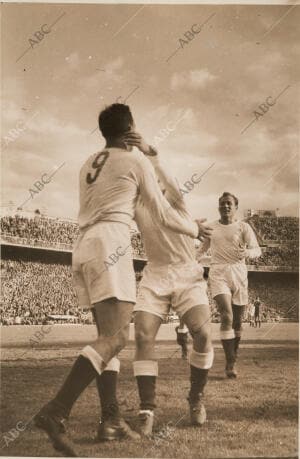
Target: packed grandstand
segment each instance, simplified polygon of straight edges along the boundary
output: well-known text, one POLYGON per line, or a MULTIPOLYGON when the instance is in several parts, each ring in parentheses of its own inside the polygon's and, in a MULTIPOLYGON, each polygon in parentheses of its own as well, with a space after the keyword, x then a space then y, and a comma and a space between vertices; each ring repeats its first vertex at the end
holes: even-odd
MULTIPOLYGON (((2 255, 1 268, 2 290, 0 325, 27 324, 45 324, 53 320, 57 322, 90 323, 91 317, 78 309, 76 298, 72 285, 71 260, 71 250, 79 229, 76 223, 43 216, 37 211, 33 217, 21 215, 8 215, 1 218, 1 235, 2 255)), ((253 261, 248 260, 250 301, 259 295, 263 308, 263 320, 298 320, 298 231, 299 219, 294 217, 261 217, 255 215, 246 219, 256 233, 263 252, 261 257, 253 261)), ((146 262, 146 257, 140 233, 134 231, 131 238, 137 282, 137 287, 142 274, 142 269, 146 262)), ((210 299, 213 321, 218 321, 218 314, 214 302, 210 299)))

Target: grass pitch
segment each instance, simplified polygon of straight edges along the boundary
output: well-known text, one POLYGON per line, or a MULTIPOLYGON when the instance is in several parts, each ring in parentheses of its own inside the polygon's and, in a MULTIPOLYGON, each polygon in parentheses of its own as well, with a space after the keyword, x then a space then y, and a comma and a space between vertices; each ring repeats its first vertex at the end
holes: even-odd
MULTIPOLYGON (((297 456, 298 384, 298 349, 296 344, 269 346, 247 346, 241 349, 238 365, 239 377, 236 381, 225 379, 223 351, 218 347, 215 351, 215 360, 205 394, 208 423, 201 429, 189 426, 189 416, 186 398, 189 387, 189 372, 188 363, 178 358, 179 353, 175 345, 159 344, 159 375, 157 387, 157 407, 154 439, 143 439, 136 442, 126 440, 101 444, 94 441, 100 412, 96 386, 91 384, 74 406, 69 423, 69 432, 77 446, 79 455, 85 457, 186 458, 214 458, 233 457, 238 458, 258 456, 268 457, 297 456)), ((45 435, 34 427, 30 420, 43 404, 54 395, 66 376, 73 361, 69 348, 68 349, 35 350, 34 357, 23 360, 8 360, 2 364, 2 415, 1 456, 58 456, 45 435)), ((124 416, 133 426, 138 405, 136 385, 132 372, 133 347, 121 354, 121 369, 119 395, 124 416)), ((76 355, 79 349, 72 349, 72 354, 76 355)))

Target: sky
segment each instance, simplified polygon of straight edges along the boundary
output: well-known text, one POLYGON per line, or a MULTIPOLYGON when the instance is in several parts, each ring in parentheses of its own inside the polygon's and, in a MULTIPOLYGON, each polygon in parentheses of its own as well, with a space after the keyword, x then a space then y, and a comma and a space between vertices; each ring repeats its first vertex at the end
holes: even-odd
POLYGON ((49 215, 76 219, 78 211, 78 175, 81 166, 88 156, 104 148, 104 141, 97 127, 98 112, 107 105, 119 101, 130 105, 137 129, 149 144, 156 145, 163 162, 180 183, 188 182, 195 173, 203 179, 185 196, 193 217, 217 218, 217 199, 225 190, 234 193, 240 200, 240 217, 245 209, 279 209, 280 215, 298 215, 298 205, 299 92, 297 84, 297 71, 299 67, 299 41, 296 27, 300 22, 300 6, 291 5, 219 5, 89 4, 2 4, 2 207, 11 202, 14 209, 22 205, 24 210, 46 209, 49 215))

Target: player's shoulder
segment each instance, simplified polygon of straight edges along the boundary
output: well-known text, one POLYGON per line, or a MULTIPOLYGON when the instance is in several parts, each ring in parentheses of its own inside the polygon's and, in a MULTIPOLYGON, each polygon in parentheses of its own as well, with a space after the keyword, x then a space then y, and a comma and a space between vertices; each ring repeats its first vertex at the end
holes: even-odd
POLYGON ((131 172, 134 173, 134 174, 138 181, 143 180, 144 177, 155 174, 153 165, 150 161, 144 154, 139 151, 134 151, 136 152, 132 152, 130 167, 131 172))
POLYGON ((93 153, 88 156, 87 157, 82 165, 81 169, 83 169, 92 162, 93 162, 97 155, 101 154, 104 150, 99 150, 101 151, 97 151, 93 153))
POLYGON ((241 220, 239 220, 239 223, 242 230, 247 231, 252 230, 251 225, 245 221, 241 220))
POLYGON ((83 170, 88 167, 94 162, 97 157, 98 156, 103 155, 104 157, 105 152, 107 152, 106 148, 101 150, 99 150, 93 153, 88 155, 83 163, 81 167, 81 170, 83 170))
POLYGON ((143 153, 139 151, 132 152, 133 154, 133 161, 137 164, 141 166, 142 168, 153 169, 153 166, 151 162, 143 153))
POLYGON ((208 223, 206 224, 214 229, 218 227, 221 227, 220 223, 218 220, 215 220, 206 222, 204 223, 208 223))
POLYGON ((94 153, 89 155, 85 160, 81 166, 79 171, 80 181, 84 180, 84 178, 87 172, 90 168, 94 161, 96 157, 100 152, 96 152, 94 153))
POLYGON ((208 220, 204 222, 205 224, 210 226, 214 226, 214 227, 218 225, 218 220, 208 220))
POLYGON ((88 167, 96 160, 97 156, 105 155, 106 154, 108 158, 112 158, 118 161, 122 160, 122 163, 130 164, 130 166, 138 165, 143 163, 144 156, 141 152, 137 151, 132 151, 130 152, 125 150, 115 155, 115 153, 110 155, 110 149, 104 148, 93 153, 89 155, 83 164, 80 170, 84 170, 87 166, 88 167))

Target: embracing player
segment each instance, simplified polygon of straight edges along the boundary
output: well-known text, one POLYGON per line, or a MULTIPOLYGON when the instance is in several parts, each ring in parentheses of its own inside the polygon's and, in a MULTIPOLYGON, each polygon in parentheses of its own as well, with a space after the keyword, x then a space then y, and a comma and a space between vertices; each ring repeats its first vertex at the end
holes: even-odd
POLYGON ((220 336, 225 354, 226 360, 226 366, 225 371, 228 378, 236 378, 237 376, 235 365, 242 329, 242 319, 245 307, 248 303, 248 276, 245 258, 255 258, 261 256, 261 250, 259 246, 255 235, 252 229, 248 223, 236 219, 235 217, 238 207, 238 200, 232 193, 224 192, 219 199, 219 207, 220 219, 210 224, 213 229, 211 238, 206 240, 200 250, 202 254, 206 252, 210 245, 211 259, 209 275, 209 285, 211 290, 212 296, 215 300, 220 313, 221 319, 220 336))
MULTIPOLYGON (((135 360, 133 364, 134 372, 137 382, 140 400, 139 427, 141 433, 148 436, 152 433, 154 417, 156 380, 158 375, 158 365, 155 353, 155 339, 160 326, 168 313, 171 306, 180 318, 187 326, 193 338, 193 349, 190 355, 190 390, 188 396, 190 410, 191 424, 200 426, 206 421, 206 413, 203 401, 204 388, 207 382, 208 372, 213 362, 213 351, 211 339, 210 320, 210 310, 206 292, 207 286, 203 278, 203 268, 196 262, 194 238, 187 235, 176 233, 163 226, 160 221, 152 217, 149 208, 141 196, 137 204, 135 218, 142 235, 148 262, 143 272, 143 276, 139 288, 134 318, 135 328, 136 350, 135 360)), ((148 156, 154 166, 160 185, 169 204, 169 208, 174 210, 183 218, 190 218, 180 190, 175 181, 164 170, 158 160, 157 152, 152 148, 152 156, 148 156)), ((126 138, 126 142, 130 145, 137 145, 138 137, 134 134, 129 134, 126 138)), ((202 237, 208 237, 211 233, 211 229, 207 226, 202 237)))
MULTIPOLYGON (((62 387, 56 395, 35 417, 35 424, 47 433, 53 444, 54 448, 67 455, 77 455, 73 445, 66 435, 64 421, 68 418, 74 403, 91 382, 96 379, 101 399, 103 422, 100 431, 100 440, 107 440, 124 436, 124 424, 120 422, 120 416, 114 392, 116 388, 117 361, 110 365, 110 371, 104 379, 105 369, 109 363, 126 344, 133 307, 136 300, 136 285, 131 252, 130 225, 134 216, 137 199, 140 195, 145 205, 149 207, 154 219, 172 230, 196 238, 200 235, 198 224, 169 209, 169 205, 163 196, 158 185, 154 171, 150 163, 140 151, 132 152, 132 148, 124 143, 123 135, 135 129, 133 118, 128 106, 123 104, 113 104, 99 114, 99 128, 106 141, 105 149, 90 156, 80 170, 80 196, 79 225, 80 232, 73 251, 73 268, 75 285, 80 307, 92 309, 98 332, 97 340, 82 349, 62 387), (122 253, 113 267, 109 262, 111 254, 122 253)), ((149 146, 140 138, 138 147, 144 153, 149 152, 149 146)))

